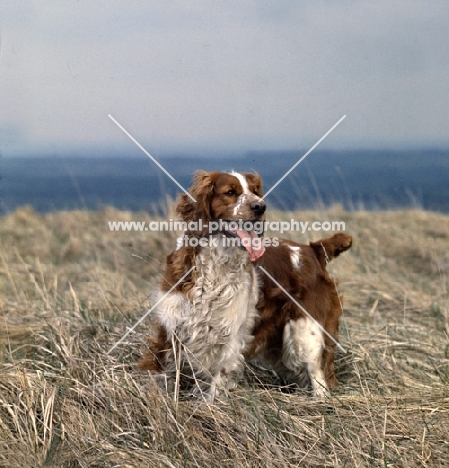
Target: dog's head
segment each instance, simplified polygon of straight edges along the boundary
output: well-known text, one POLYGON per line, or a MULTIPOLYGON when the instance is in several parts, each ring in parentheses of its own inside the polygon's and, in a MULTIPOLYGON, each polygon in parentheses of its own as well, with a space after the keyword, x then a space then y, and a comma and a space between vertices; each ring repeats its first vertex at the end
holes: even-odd
MULTIPOLYGON (((186 194, 181 195, 177 207, 177 212, 183 221, 188 223, 201 221, 203 226, 210 226, 219 221, 225 222, 226 228, 221 224, 217 229, 227 236, 256 243, 255 239, 263 232, 263 223, 265 216, 266 205, 262 198, 262 182, 260 176, 255 173, 232 173, 196 171, 194 178, 194 182, 189 192, 196 202, 186 194), (237 228, 234 222, 240 223, 237 228)), ((206 227, 203 231, 199 230, 192 234, 203 236, 207 233, 211 234, 211 230, 206 227)), ((251 258, 262 255, 264 250, 262 248, 256 252, 249 251, 251 258)))
POLYGON ((263 221, 266 208, 265 203, 262 199, 262 181, 258 174, 230 172, 232 173, 196 171, 194 178, 194 182, 189 192, 196 201, 195 203, 187 194, 181 195, 177 206, 177 212, 185 222, 202 220, 204 224, 214 220, 244 221, 263 221))

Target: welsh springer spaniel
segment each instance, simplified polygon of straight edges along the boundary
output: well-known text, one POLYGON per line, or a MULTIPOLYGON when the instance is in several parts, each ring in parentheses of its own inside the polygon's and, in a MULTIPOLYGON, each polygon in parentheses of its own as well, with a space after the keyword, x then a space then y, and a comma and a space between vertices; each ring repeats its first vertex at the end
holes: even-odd
POLYGON ((313 396, 324 396, 328 388, 332 390, 337 384, 334 368, 334 352, 338 334, 339 318, 342 312, 342 299, 338 294, 334 280, 330 278, 326 270, 327 263, 352 246, 352 237, 340 232, 331 237, 304 245, 291 241, 281 240, 278 246, 267 246, 265 253, 257 262, 272 278, 267 275, 263 275, 262 289, 257 307, 260 317, 253 333, 255 338, 245 350, 245 358, 270 367, 289 382, 297 384, 301 389, 311 384, 313 396), (297 304, 301 306, 309 313, 308 317, 297 304), (281 286, 276 285, 273 279, 281 286))
POLYGON ((169 390, 176 390, 179 385, 186 385, 194 393, 203 393, 212 402, 219 389, 235 387, 243 370, 243 353, 251 340, 257 316, 256 305, 259 293, 258 275, 252 263, 263 255, 265 249, 253 226, 257 222, 263 221, 266 207, 262 199, 262 182, 257 174, 231 172, 227 173, 198 171, 189 192, 196 202, 187 195, 181 195, 176 211, 187 224, 187 229, 178 243, 178 248, 167 257, 165 274, 160 286, 159 296, 163 298, 156 309, 157 334, 149 343, 149 351, 140 362, 140 368, 162 373, 166 377, 169 390))
POLYGON ((262 200, 262 183, 258 174, 218 173, 197 172, 190 193, 196 200, 196 204, 186 195, 181 195, 176 211, 186 223, 197 223, 188 227, 176 250, 167 257, 167 264, 159 294, 162 299, 156 310, 156 334, 149 341, 149 350, 140 363, 141 369, 161 373, 167 380, 168 390, 174 390, 179 385, 189 387, 193 393, 206 391, 206 398, 211 402, 220 388, 232 388, 236 386, 243 369, 244 358, 270 367, 287 380, 303 387, 310 383, 313 396, 322 396, 337 384, 334 369, 334 351, 341 311, 341 301, 334 282, 326 271, 327 263, 352 246, 352 237, 339 233, 330 238, 304 245, 282 239, 277 246, 263 246, 254 229, 231 228, 231 220, 253 223, 264 221, 265 204, 262 200), (308 317, 295 302, 301 305, 313 319, 308 317), (259 270, 256 266, 262 267, 268 275, 259 270), (323 328, 332 338, 323 333, 323 328), (219 220, 227 222, 221 226, 219 220))

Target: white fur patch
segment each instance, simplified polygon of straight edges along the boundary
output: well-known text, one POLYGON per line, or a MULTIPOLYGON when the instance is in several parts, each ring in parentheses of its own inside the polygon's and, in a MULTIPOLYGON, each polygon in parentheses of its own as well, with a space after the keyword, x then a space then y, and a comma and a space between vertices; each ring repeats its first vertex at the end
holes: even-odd
POLYGON ((239 173, 232 171, 230 174, 238 179, 242 187, 244 195, 245 194, 249 194, 249 187, 247 182, 246 177, 239 173))
POLYGON ((322 331, 319 324, 315 320, 305 317, 297 320, 290 320, 286 325, 284 329, 283 342, 283 350, 282 361, 287 368, 299 374, 305 367, 310 377, 314 397, 315 396, 324 396, 327 391, 326 383, 324 373, 321 367, 322 358, 322 354, 324 347, 324 340, 322 331))
MULTIPOLYGON (((182 325, 190 314, 191 307, 183 293, 178 292, 173 292, 164 298, 164 299, 155 310, 155 314, 161 324, 164 326, 168 333, 172 333, 178 327, 182 325)), ((163 292, 159 292, 159 300, 164 294, 163 292)))
POLYGON ((230 174, 238 179, 242 188, 243 192, 239 197, 238 196, 237 202, 233 210, 233 216, 237 216, 241 207, 246 203, 246 199, 247 197, 250 193, 248 185, 246 178, 242 174, 232 171, 230 174))
POLYGON ((299 246, 289 246, 291 250, 292 251, 290 256, 291 258, 292 263, 295 268, 299 270, 302 264, 301 260, 301 256, 300 254, 301 250, 299 246))

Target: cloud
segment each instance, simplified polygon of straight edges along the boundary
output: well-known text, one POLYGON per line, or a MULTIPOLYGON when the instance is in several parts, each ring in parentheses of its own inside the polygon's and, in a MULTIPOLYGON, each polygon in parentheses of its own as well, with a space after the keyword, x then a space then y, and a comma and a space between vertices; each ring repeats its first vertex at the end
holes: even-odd
POLYGON ((448 5, 444 2, 343 2, 199 1, 124 1, 91 1, 5 2, 1 8, 3 18, 0 63, 0 125, 21 130, 4 133, 3 150, 8 152, 48 148, 127 145, 123 136, 107 117, 109 112, 151 150, 163 152, 171 149, 219 147, 234 149, 304 147, 315 142, 345 113, 348 117, 326 144, 330 146, 358 146, 367 144, 424 143, 448 143, 447 132, 449 109, 447 46, 448 5))

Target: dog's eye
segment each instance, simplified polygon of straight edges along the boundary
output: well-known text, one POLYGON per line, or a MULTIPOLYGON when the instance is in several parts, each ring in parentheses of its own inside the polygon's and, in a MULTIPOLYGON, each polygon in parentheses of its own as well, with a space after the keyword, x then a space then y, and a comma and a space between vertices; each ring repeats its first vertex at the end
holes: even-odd
POLYGON ((225 193, 230 196, 236 195, 236 194, 235 190, 231 189, 232 190, 227 190, 229 191, 225 193))

